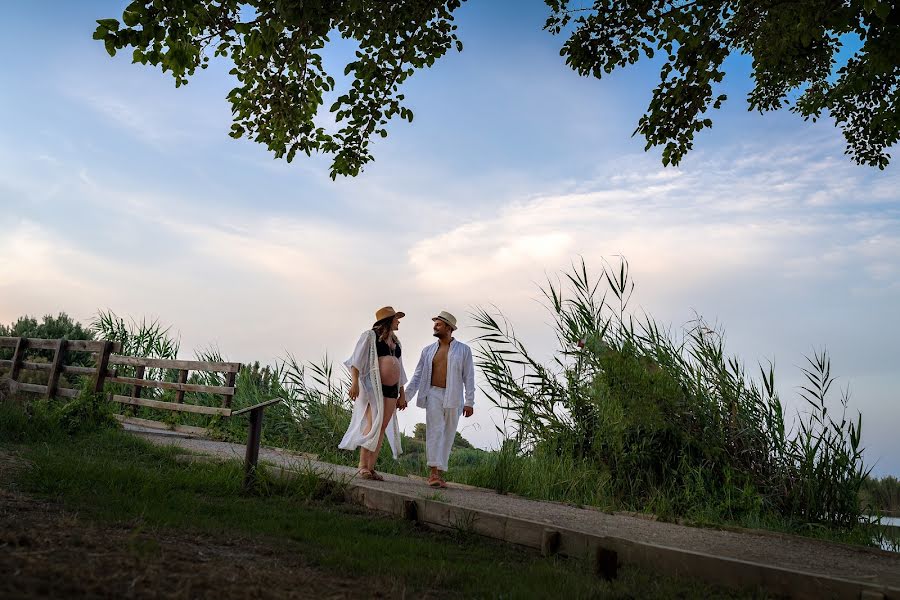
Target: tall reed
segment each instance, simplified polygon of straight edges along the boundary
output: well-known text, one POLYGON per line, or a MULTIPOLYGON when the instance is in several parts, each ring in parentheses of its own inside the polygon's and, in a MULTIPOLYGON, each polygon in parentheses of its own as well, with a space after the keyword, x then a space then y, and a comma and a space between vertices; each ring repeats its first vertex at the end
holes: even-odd
POLYGON ((861 517, 857 495, 866 473, 860 445, 861 415, 854 420, 846 416, 848 395, 841 396, 838 417, 828 410, 832 378, 827 353, 816 353, 804 370, 808 383, 800 392, 810 410, 797 416, 795 428, 786 429, 783 408, 776 390, 773 365, 760 366, 757 378, 751 377, 737 358, 726 356, 723 333, 698 318, 677 335, 645 314, 635 315, 628 307, 634 287, 625 258, 614 265, 604 262, 600 276, 591 277, 583 260, 555 281, 549 280, 541 289, 554 322, 557 348, 548 364, 535 359, 500 312, 479 309, 474 316, 480 330, 478 364, 487 379, 489 399, 507 412, 515 426, 514 438, 522 453, 542 462, 555 457, 594 469, 596 492, 587 494, 623 507, 715 520, 761 519, 767 516, 839 527, 854 527, 861 517))

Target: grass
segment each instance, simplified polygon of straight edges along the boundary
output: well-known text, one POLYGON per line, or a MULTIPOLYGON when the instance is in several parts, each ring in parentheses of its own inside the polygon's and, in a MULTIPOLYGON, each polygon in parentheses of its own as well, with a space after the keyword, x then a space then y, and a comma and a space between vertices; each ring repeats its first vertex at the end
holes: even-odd
POLYGON ((341 503, 341 482, 326 482, 308 473, 286 483, 265 478, 255 495, 241 494, 241 464, 178 461, 176 450, 156 447, 115 429, 91 426, 72 436, 42 414, 28 415, 0 403, 0 445, 13 449, 31 465, 15 474, 14 486, 31 495, 51 499, 83 517, 103 523, 120 524, 147 532, 167 531, 239 534, 276 541, 282 550, 303 556, 311 566, 338 574, 353 574, 386 582, 390 589, 404 589, 414 595, 442 590, 455 597, 679 597, 683 598, 730 597, 759 597, 753 594, 735 594, 691 582, 649 575, 636 569, 623 569, 614 582, 601 582, 576 560, 550 559, 471 535, 463 522, 456 532, 438 534, 404 521, 384 518, 341 503))

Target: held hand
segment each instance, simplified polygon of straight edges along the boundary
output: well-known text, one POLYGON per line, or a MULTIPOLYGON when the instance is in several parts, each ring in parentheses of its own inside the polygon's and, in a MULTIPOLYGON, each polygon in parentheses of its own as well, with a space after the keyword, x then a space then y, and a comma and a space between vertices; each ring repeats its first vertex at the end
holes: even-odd
POLYGON ((474 408, 471 406, 465 406, 463 412, 464 417, 468 417, 467 418, 472 416, 474 412, 474 408))
POLYGON ((349 391, 349 396, 351 400, 355 400, 359 395, 359 384, 357 380, 351 384, 349 391))
POLYGON ((397 409, 402 411, 403 410, 407 407, 408 403, 407 402, 404 398, 400 398, 397 402, 397 409))

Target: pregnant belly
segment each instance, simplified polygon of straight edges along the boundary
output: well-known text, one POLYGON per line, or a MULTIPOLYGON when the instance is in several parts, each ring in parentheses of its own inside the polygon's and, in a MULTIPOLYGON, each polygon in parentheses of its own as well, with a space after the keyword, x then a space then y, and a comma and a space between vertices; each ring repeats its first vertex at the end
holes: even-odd
POLYGON ((400 380, 400 364, 398 358, 391 356, 383 356, 379 358, 379 368, 382 384, 390 386, 398 384, 400 380))

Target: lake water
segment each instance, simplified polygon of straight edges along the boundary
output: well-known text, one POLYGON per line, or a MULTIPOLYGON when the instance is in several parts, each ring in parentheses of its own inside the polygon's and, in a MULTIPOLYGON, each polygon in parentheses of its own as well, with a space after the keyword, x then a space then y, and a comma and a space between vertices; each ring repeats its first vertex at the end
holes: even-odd
POLYGON ((882 525, 886 525, 894 527, 892 536, 898 545, 892 544, 890 540, 882 540, 881 547, 886 550, 895 551, 900 551, 900 531, 895 528, 900 528, 900 518, 896 517, 882 517, 881 521, 882 525))

